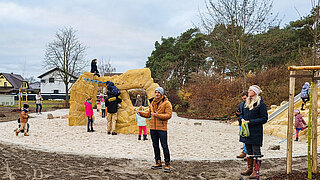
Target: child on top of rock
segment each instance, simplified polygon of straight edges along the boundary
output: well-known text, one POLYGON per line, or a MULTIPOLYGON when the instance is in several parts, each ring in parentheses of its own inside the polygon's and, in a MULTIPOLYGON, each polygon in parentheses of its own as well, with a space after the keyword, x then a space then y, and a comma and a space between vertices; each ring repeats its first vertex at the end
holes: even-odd
POLYGON ((302 113, 301 115, 299 110, 294 110, 295 120, 295 124, 294 126, 296 130, 296 140, 294 141, 298 141, 299 136, 299 132, 302 130, 303 130, 308 126, 303 127, 303 125, 307 125, 302 116, 302 113))

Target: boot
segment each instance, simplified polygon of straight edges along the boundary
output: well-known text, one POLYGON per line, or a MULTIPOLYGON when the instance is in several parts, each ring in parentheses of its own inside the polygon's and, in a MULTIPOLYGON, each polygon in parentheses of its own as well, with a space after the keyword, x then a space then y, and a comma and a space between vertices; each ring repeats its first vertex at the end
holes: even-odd
POLYGON ((147 135, 143 135, 143 140, 148 140, 147 137, 147 135))
POLYGON ((162 165, 161 160, 157 160, 155 165, 150 168, 154 170, 158 169, 162 169, 162 165))
POLYGON ((170 167, 170 162, 167 162, 165 163, 164 172, 169 173, 171 172, 170 167))
POLYGON ((252 173, 253 169, 253 158, 252 157, 248 157, 247 159, 247 163, 248 169, 246 171, 242 172, 241 171, 241 175, 248 176, 252 173))
POLYGON ((256 167, 256 161, 255 159, 253 165, 253 169, 252 173, 249 177, 249 179, 256 179, 256 174, 257 176, 256 172, 258 169, 259 173, 261 171, 259 170, 261 166, 261 160, 259 160, 259 166, 257 170, 256 167))
POLYGON ((20 131, 16 131, 16 136, 18 136, 19 132, 20 131))
POLYGON ((242 151, 240 155, 236 156, 236 158, 242 158, 246 157, 246 154, 242 151))
POLYGON ((138 135, 138 140, 141 140, 141 135, 138 135))
POLYGON ((29 136, 25 131, 24 136, 29 136))
POLYGON ((296 138, 295 141, 298 141, 298 138, 296 138))

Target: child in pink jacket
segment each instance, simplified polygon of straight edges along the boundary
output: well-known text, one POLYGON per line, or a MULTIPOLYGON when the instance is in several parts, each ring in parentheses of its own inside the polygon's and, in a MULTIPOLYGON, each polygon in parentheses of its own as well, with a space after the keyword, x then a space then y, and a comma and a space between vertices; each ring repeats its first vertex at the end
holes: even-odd
POLYGON ((303 127, 303 125, 307 125, 302 116, 303 115, 301 115, 299 110, 294 110, 295 120, 295 124, 294 126, 296 130, 296 140, 294 141, 298 141, 299 136, 299 132, 302 130, 303 130, 308 126, 303 127))
POLYGON ((94 132, 93 127, 93 113, 92 102, 92 98, 88 98, 85 102, 84 105, 85 103, 85 108, 86 116, 88 117, 87 132, 94 132), (91 130, 90 128, 91 125, 91 130))

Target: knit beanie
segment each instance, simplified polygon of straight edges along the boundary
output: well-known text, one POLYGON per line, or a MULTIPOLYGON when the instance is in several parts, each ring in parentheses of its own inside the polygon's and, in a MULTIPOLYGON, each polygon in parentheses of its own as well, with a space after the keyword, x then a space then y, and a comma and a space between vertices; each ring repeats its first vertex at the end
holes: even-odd
POLYGON ((253 85, 248 88, 256 93, 255 94, 259 95, 262 91, 260 87, 256 85, 253 85))
POLYGON ((160 92, 161 95, 164 95, 164 89, 162 87, 158 87, 154 90, 160 92))

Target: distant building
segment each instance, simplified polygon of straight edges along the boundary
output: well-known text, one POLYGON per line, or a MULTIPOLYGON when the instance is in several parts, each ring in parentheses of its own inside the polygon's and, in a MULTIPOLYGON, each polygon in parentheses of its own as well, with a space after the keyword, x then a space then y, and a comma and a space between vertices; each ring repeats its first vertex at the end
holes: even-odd
POLYGON ((40 82, 31 82, 33 83, 29 83, 29 92, 36 94, 37 93, 41 90, 41 86, 40 82))
POLYGON ((20 88, 24 91, 28 90, 29 89, 29 85, 27 81, 25 81, 23 77, 21 75, 10 73, 0 73, 0 94, 16 94, 18 93, 20 88))
MULTIPOLYGON (((62 79, 61 79, 58 74, 60 70, 60 72, 62 71, 58 68, 54 68, 54 69, 48 71, 44 73, 37 77, 41 79, 40 84, 41 94, 57 94, 55 95, 61 94, 61 95, 66 93, 66 90, 65 85, 62 79)), ((70 81, 69 88, 76 82, 77 78, 76 76, 69 74, 72 78, 70 81)))

